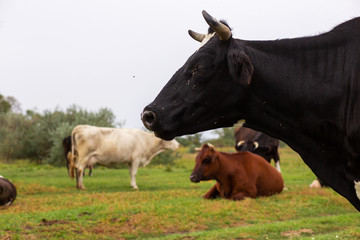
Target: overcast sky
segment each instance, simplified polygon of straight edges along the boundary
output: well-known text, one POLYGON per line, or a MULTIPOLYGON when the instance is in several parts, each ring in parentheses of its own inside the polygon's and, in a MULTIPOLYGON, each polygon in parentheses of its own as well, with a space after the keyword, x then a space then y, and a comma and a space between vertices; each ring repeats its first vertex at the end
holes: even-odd
POLYGON ((336 25, 354 17, 360 16, 360 0, 354 0, 238 0, 234 1, 190 0, 173 1, 163 0, 140 1, 108 0, 0 0, 0 94, 15 97, 21 104, 23 111, 30 109, 39 111, 53 110, 57 107, 64 110, 71 105, 75 104, 89 111, 95 111, 102 107, 110 108, 115 114, 119 122, 125 120, 125 127, 142 128, 140 114, 145 105, 151 102, 174 73, 200 45, 188 36, 187 29, 205 33, 208 27, 200 12, 205 10, 217 19, 226 19, 233 30, 233 37, 249 40, 261 40, 310 36, 331 30, 336 25))

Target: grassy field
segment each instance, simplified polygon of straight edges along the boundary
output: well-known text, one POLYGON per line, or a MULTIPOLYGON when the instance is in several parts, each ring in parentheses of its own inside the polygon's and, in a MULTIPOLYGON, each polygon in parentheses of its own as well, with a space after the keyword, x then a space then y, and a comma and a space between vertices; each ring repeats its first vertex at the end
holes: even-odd
POLYGON ((128 169, 107 169, 100 167, 94 168, 93 177, 84 176, 85 191, 75 190, 75 181, 67 177, 66 169, 47 166, 40 166, 23 161, 10 164, 0 163, 0 174, 12 180, 18 191, 17 199, 11 207, 0 210, 0 239, 205 239, 360 239, 360 214, 343 198, 330 189, 311 189, 307 187, 315 177, 298 155, 288 148, 282 148, 280 152, 283 176, 288 190, 278 195, 236 202, 222 199, 206 200, 200 198, 215 182, 190 183, 189 176, 193 168, 195 154, 185 153, 182 148, 182 157, 170 171, 163 167, 147 167, 139 169, 137 177, 138 191, 130 189, 128 169))

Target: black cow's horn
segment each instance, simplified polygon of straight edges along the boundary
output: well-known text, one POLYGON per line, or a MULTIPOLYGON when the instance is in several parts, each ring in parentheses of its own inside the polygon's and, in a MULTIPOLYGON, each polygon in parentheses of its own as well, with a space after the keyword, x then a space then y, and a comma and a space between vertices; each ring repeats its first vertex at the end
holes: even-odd
POLYGON ((227 26, 211 16, 204 10, 202 12, 204 18, 208 24, 216 33, 220 38, 223 41, 227 41, 231 36, 231 30, 227 26))
POLYGON ((237 147, 239 147, 246 142, 243 140, 242 140, 237 143, 237 147))
POLYGON ((205 34, 201 34, 193 31, 192 30, 188 30, 189 35, 195 40, 201 42, 202 42, 205 37, 205 34))

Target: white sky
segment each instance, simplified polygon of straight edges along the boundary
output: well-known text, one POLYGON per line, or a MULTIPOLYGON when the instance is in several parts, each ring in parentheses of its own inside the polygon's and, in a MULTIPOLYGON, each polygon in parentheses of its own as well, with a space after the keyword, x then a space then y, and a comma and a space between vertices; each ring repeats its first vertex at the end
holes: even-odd
POLYGON ((234 37, 250 40, 259 40, 310 36, 330 30, 339 23, 360 15, 360 0, 354 0, 237 0, 233 1, 193 0, 171 1, 167 0, 133 1, 109 0, 0 0, 0 91, 2 95, 15 97, 21 104, 23 111, 30 109, 40 112, 44 110, 54 110, 56 106, 64 110, 74 103, 89 111, 95 111, 102 107, 110 108, 115 114, 118 121, 126 120, 125 127, 143 128, 140 115, 143 108, 154 99, 160 90, 175 72, 198 47, 199 43, 190 38, 187 33, 188 29, 205 33, 208 27, 200 14, 203 9, 218 19, 226 19, 232 28, 234 37))

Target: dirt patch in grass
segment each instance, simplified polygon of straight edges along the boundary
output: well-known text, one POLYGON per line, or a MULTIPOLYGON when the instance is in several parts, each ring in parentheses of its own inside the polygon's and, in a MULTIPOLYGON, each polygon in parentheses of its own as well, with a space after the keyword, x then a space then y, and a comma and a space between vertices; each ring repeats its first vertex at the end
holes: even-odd
POLYGON ((300 237, 302 234, 311 235, 313 234, 313 230, 311 229, 301 229, 299 230, 295 230, 283 232, 282 231, 281 236, 290 238, 291 240, 294 237, 300 237))
POLYGON ((50 226, 56 224, 66 224, 70 223, 68 221, 60 220, 52 220, 42 219, 39 225, 42 226, 50 226))
POLYGON ((129 236, 136 237, 140 237, 144 235, 149 236, 154 236, 178 233, 182 233, 194 231, 198 231, 207 229, 207 226, 198 222, 196 223, 183 223, 179 220, 179 216, 175 216, 172 218, 162 216, 155 213, 141 212, 136 213, 128 213, 118 217, 105 220, 92 227, 89 231, 96 235, 100 234, 101 235, 106 234, 106 236, 118 238, 120 236, 124 237, 129 236))
POLYGON ((59 188, 51 186, 47 186, 34 183, 28 184, 29 183, 20 182, 16 182, 16 184, 17 192, 22 195, 32 195, 42 193, 51 193, 55 192, 58 193, 60 192, 59 188))

